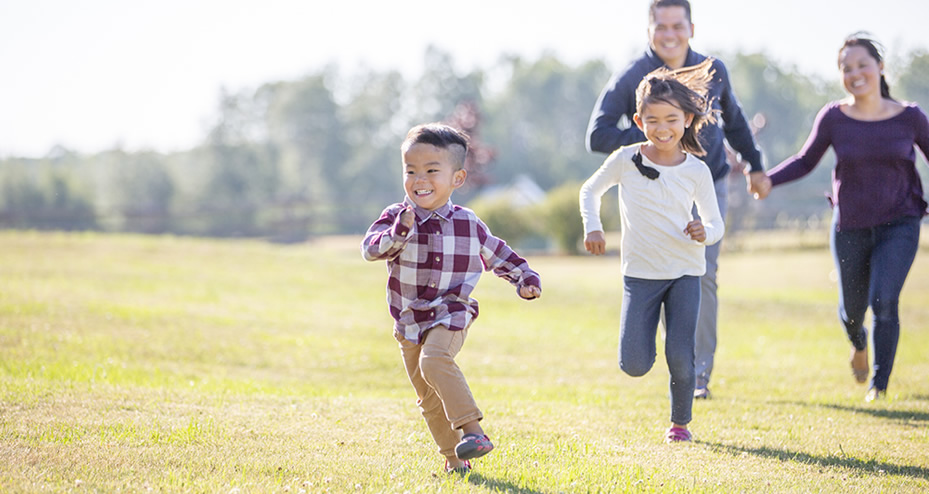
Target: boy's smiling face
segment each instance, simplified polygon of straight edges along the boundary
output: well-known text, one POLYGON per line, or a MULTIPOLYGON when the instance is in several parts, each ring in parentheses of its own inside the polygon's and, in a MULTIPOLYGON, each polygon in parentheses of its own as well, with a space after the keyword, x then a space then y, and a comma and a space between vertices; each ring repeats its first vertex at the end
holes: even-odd
POLYGON ((431 144, 421 143, 415 143, 402 151, 404 180, 404 188, 407 195, 417 206, 427 210, 434 210, 446 204, 449 200, 453 191, 464 183, 467 173, 460 165, 455 162, 453 154, 450 150, 437 147, 431 144))

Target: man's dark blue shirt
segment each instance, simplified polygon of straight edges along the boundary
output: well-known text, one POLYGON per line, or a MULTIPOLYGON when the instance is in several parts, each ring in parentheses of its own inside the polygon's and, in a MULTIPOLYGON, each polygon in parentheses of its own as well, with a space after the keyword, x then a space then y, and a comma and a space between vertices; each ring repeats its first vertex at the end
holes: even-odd
MULTIPOLYGON (((645 135, 633 124, 633 116, 636 111, 635 90, 647 73, 666 65, 650 47, 643 56, 633 62, 625 69, 614 74, 598 99, 591 116, 587 131, 587 146, 590 151, 608 154, 623 146, 646 141, 645 135), (624 118, 628 128, 620 128, 619 124, 624 118)), ((755 144, 753 136, 740 105, 733 92, 726 67, 719 59, 712 63, 713 77, 708 96, 716 113, 717 125, 707 125, 698 134, 707 155, 700 157, 709 167, 714 180, 720 180, 728 174, 729 168, 726 158, 724 139, 750 164, 751 171, 763 171, 762 156, 755 144)), ((689 49, 684 63, 685 67, 697 65, 708 57, 689 49)))

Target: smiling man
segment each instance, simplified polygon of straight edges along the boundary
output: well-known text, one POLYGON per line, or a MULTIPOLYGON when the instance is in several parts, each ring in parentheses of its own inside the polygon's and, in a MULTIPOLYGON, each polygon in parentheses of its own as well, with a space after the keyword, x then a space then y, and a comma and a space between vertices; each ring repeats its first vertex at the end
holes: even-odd
MULTIPOLYGON (((587 131, 587 146, 590 151, 608 154, 621 147, 646 140, 640 129, 632 124, 636 106, 635 90, 645 75, 662 66, 674 69, 696 65, 708 58, 692 50, 689 43, 694 34, 690 3, 686 0, 653 0, 649 9, 649 47, 645 54, 614 75, 604 88, 593 110, 587 131)), ((702 159, 709 168, 713 177, 717 199, 722 217, 726 216, 728 197, 726 177, 730 171, 726 160, 725 141, 750 164, 750 172, 747 177, 748 184, 764 181, 764 173, 761 154, 755 144, 750 127, 732 90, 726 68, 720 60, 714 60, 713 65, 714 76, 708 94, 720 125, 707 125, 700 131, 699 138, 706 151, 702 159)), ((709 398, 708 386, 714 362, 717 319, 716 273, 720 242, 706 248, 706 273, 701 279, 701 305, 696 337, 696 361, 697 381, 695 391, 695 398, 709 398)))

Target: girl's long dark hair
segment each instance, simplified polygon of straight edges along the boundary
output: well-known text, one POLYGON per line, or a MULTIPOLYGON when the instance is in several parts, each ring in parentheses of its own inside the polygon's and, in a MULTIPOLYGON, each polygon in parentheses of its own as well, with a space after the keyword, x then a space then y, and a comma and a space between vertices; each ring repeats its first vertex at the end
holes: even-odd
MULTIPOLYGON (((848 37, 839 51, 839 67, 841 70, 841 52, 850 47, 857 46, 865 48, 868 52, 879 64, 883 63, 883 47, 876 41, 867 37, 867 33, 863 32, 858 32, 848 37)), ((880 76, 880 88, 882 97, 888 99, 893 99, 890 95, 889 87, 882 70, 880 76)))
POLYGON ((702 156, 706 153, 698 138, 698 132, 705 125, 716 121, 711 102, 707 95, 714 73, 712 66, 714 59, 708 58, 699 64, 674 70, 662 67, 646 75, 636 90, 637 114, 643 115, 645 107, 649 104, 660 102, 666 103, 681 109, 685 114, 692 114, 694 118, 690 126, 686 128, 680 142, 684 151, 697 156, 702 156))

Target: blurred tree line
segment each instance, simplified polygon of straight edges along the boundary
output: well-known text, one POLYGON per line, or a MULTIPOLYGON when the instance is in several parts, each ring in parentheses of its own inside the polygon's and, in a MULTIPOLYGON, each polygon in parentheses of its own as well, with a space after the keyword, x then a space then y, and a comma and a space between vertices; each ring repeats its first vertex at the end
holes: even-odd
MULTIPOLYGON (((494 231, 514 242, 546 230, 564 250, 572 251, 581 233, 575 194, 580 183, 598 167, 605 156, 587 153, 583 140, 594 101, 614 68, 597 59, 571 67, 549 53, 533 60, 505 55, 492 67, 461 73, 448 53, 431 47, 425 51, 424 72, 413 81, 398 72, 362 70, 345 74, 336 66, 327 66, 298 80, 271 82, 255 88, 221 92, 209 134, 199 146, 184 152, 166 154, 153 151, 129 152, 116 148, 85 156, 57 146, 42 158, 7 158, 0 161, 0 228, 115 231, 232 237, 265 237, 280 241, 298 241, 315 235, 363 232, 387 204, 402 200, 399 146, 408 129, 419 122, 447 121, 471 133, 474 144, 467 186, 455 194, 456 203, 474 204, 494 231), (484 194, 526 176, 548 194, 542 204, 527 204, 515 215, 510 204, 484 194)), ((843 95, 839 78, 824 81, 770 61, 763 53, 723 56, 746 114, 752 121, 769 167, 800 150, 820 106, 843 95)), ((828 155, 811 177, 778 190, 764 204, 749 200, 742 177, 733 174, 730 231, 804 224, 829 215, 824 193, 828 191, 833 159, 828 155)), ((917 51, 891 62, 891 94, 929 108, 929 52, 917 51)), ((616 206, 604 206, 604 217, 609 217, 616 206)))

